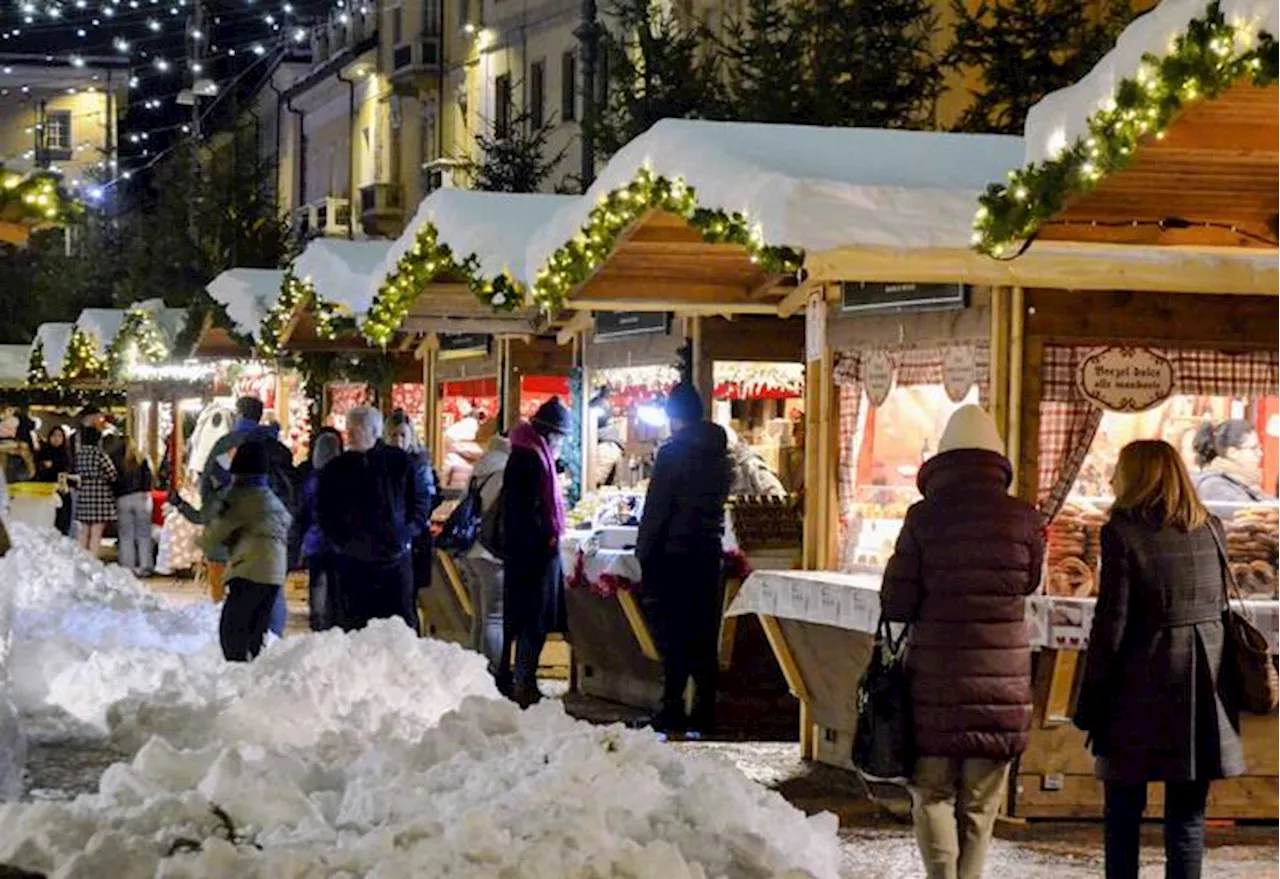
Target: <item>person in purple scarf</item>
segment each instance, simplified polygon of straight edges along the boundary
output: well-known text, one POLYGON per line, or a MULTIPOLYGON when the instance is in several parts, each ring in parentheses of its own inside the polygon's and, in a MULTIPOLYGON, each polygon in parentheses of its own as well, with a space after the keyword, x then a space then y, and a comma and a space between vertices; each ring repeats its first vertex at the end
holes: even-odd
POLYGON ((510 679, 512 698, 524 708, 540 700, 536 677, 540 655, 548 632, 565 630, 562 577, 558 546, 565 524, 565 509, 557 481, 555 461, 564 437, 572 428, 573 416, 558 398, 553 398, 538 409, 530 422, 519 425, 510 432, 511 452, 504 472, 502 502, 504 577, 504 639, 508 647, 503 652, 497 675, 500 688, 505 689, 510 679), (516 644, 514 675, 507 671, 511 642, 516 644))

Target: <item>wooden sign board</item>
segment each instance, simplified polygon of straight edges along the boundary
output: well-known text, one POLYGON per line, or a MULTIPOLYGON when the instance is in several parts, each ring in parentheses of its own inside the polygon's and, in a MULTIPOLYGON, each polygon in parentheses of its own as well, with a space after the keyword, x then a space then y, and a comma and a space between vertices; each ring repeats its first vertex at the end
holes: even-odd
POLYGON ((1175 366, 1169 359, 1149 349, 1133 347, 1112 347, 1093 351, 1081 361, 1077 377, 1078 388, 1086 399, 1105 410, 1124 413, 1143 412, 1155 407, 1169 397, 1176 386, 1175 366))

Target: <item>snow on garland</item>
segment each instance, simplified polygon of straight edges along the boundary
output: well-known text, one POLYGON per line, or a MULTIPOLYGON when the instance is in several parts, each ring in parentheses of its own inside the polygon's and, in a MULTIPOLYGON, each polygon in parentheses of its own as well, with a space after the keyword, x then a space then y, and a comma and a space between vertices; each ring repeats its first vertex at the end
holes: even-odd
POLYGON ((1217 96, 1246 77, 1257 87, 1266 87, 1278 81, 1277 40, 1272 34, 1227 22, 1217 1, 1208 5, 1204 16, 1190 21, 1185 31, 1174 39, 1170 52, 1162 58, 1147 52, 1136 78, 1122 80, 1105 108, 1088 120, 1089 136, 1078 139, 1053 159, 1010 172, 1008 184, 992 183, 980 198, 980 206, 974 218, 974 249, 998 258, 1016 241, 1025 240, 1060 211, 1071 196, 1094 189, 1104 177, 1131 163, 1135 149, 1149 133, 1163 139, 1165 129, 1188 103, 1217 96))
POLYGON ((137 362, 153 365, 163 362, 169 355, 169 350, 151 312, 144 308, 134 306, 127 309, 120 329, 106 351, 107 367, 110 375, 120 379, 131 364, 137 362))
POLYGON ((493 278, 479 277, 480 258, 473 253, 458 261, 449 246, 440 241, 435 226, 427 222, 420 230, 412 247, 398 260, 395 272, 389 275, 379 287, 361 327, 363 334, 376 347, 385 347, 403 323, 409 308, 427 284, 445 277, 456 277, 463 280, 480 301, 496 312, 503 313, 514 311, 524 303, 524 295, 519 284, 505 273, 493 278))
POLYGON ((799 270, 802 255, 790 247, 766 245, 759 224, 754 224, 742 213, 699 207, 695 189, 678 177, 673 179, 658 175, 646 166, 641 169, 630 183, 602 196, 579 233, 552 254, 546 266, 539 269, 532 293, 534 301, 546 312, 553 312, 561 306, 572 289, 586 280, 613 250, 621 233, 650 210, 660 210, 680 216, 709 243, 740 245, 769 272, 789 274, 799 270))
MULTIPOLYGON (((340 306, 321 299, 316 292, 313 284, 296 276, 291 269, 285 269, 279 300, 265 315, 262 322, 257 349, 263 356, 274 356, 279 353, 281 335, 290 317, 298 307, 306 307, 311 309, 315 319, 317 336, 325 340, 332 340, 343 326, 344 318, 339 314, 340 306)), ((346 322, 353 325, 353 321, 346 322)))
POLYGON ((80 206, 62 190, 60 176, 50 171, 40 171, 26 175, 0 168, 0 221, 37 225, 57 223, 78 212, 80 206))
POLYGON ((37 337, 31 348, 27 374, 27 383, 33 385, 47 383, 49 379, 45 361, 43 341, 37 337))
POLYGON ((66 380, 106 378, 108 372, 107 363, 94 338, 77 327, 72 331, 59 378, 66 380))

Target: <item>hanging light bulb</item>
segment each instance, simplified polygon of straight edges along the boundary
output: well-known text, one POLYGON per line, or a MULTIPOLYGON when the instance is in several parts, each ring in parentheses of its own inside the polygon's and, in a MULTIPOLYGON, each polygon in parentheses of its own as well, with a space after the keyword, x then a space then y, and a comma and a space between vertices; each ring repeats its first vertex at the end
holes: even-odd
POLYGON ((162 27, 158 20, 152 19, 148 19, 148 28, 153 32, 157 32, 161 31, 162 27))
POLYGON ((161 72, 167 72, 170 68, 169 62, 163 58, 157 58, 155 61, 155 68, 161 72))

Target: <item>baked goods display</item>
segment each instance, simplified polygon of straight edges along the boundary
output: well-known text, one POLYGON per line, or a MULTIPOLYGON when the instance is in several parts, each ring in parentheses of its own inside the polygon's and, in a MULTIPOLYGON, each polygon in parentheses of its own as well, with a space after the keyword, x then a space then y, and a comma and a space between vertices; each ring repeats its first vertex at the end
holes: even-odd
POLYGON ((734 533, 740 547, 745 551, 797 547, 803 543, 803 504, 799 495, 789 495, 784 497, 760 496, 736 496, 729 501, 734 533))
POLYGON ((1242 594, 1246 597, 1271 599, 1277 597, 1277 550, 1280 543, 1280 508, 1268 504, 1237 509, 1230 518, 1223 518, 1227 534, 1227 549, 1230 566, 1242 594))
POLYGON ((1097 575, 1100 553, 1100 530, 1106 519, 1105 514, 1092 505, 1077 501, 1068 501, 1049 527, 1046 550, 1047 564, 1046 593, 1053 596, 1068 597, 1095 597, 1097 593, 1097 575))
POLYGON ((633 526, 638 524, 648 483, 644 483, 630 488, 603 487, 583 497, 565 516, 569 528, 587 528, 595 526, 633 526))

